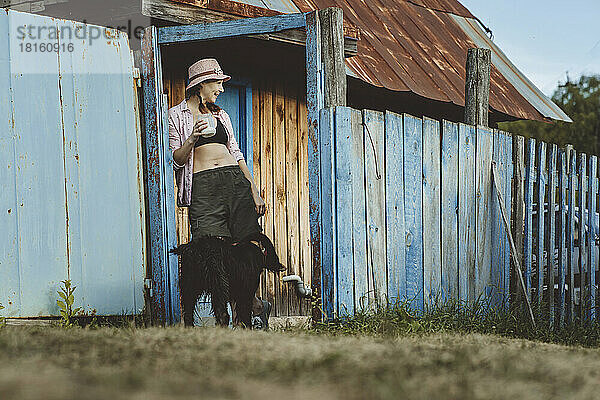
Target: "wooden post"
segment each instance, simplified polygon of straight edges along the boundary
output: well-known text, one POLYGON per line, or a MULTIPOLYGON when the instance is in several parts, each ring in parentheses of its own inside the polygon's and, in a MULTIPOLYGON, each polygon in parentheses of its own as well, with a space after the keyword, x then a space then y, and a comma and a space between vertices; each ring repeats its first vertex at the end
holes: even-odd
POLYGON ((466 124, 488 126, 489 92, 490 86, 491 52, 489 49, 477 48, 472 48, 468 50, 466 65, 465 98, 465 117, 464 119, 466 124))
MULTIPOLYGON (((323 235, 323 231, 333 229, 332 222, 323 220, 323 204, 332 204, 330 199, 326 201, 320 198, 323 184, 331 183, 331 176, 322 176, 321 171, 323 165, 331 165, 331 154, 321 152, 322 141, 320 125, 320 112, 322 108, 346 104, 346 86, 343 44, 342 10, 331 8, 306 14, 306 36, 307 106, 309 134, 308 159, 310 220, 311 240, 313 260, 312 271, 313 292, 322 298, 323 309, 331 309, 333 287, 322 288, 323 269, 333 268, 333 254, 323 254, 322 249, 332 247, 332 243, 323 243, 325 237, 331 238, 331 235, 323 235)), ((323 317, 322 311, 315 307, 312 319, 319 320, 323 317)), ((326 214, 331 215, 332 210, 326 214)))
POLYGON ((323 10, 319 11, 319 15, 321 34, 321 59, 323 64, 324 82, 324 107, 342 106, 346 106, 346 79, 344 55, 343 20, 343 13, 341 8, 328 8, 323 10))

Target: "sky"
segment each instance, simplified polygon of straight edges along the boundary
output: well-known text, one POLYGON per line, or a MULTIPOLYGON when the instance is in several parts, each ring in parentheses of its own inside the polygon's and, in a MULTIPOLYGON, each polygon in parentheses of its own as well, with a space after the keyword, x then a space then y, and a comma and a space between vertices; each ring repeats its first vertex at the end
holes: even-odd
POLYGON ((507 56, 541 91, 550 96, 559 82, 564 82, 568 73, 570 79, 575 80, 583 74, 600 74, 600 0, 575 0, 569 1, 543 0, 459 0, 470 12, 481 20, 493 33, 493 40, 507 56))

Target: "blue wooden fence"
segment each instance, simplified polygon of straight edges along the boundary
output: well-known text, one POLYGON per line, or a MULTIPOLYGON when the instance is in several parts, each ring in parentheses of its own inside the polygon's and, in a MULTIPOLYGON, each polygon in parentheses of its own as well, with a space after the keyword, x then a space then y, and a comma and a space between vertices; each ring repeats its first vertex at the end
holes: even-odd
POLYGON ((472 302, 480 296, 486 296, 496 304, 508 299, 509 277, 509 247, 492 181, 491 164, 496 163, 506 208, 511 211, 512 137, 502 131, 392 113, 337 107, 322 109, 320 117, 320 196, 323 305, 327 316, 350 314, 361 308, 370 308, 386 302, 409 301, 415 309, 422 309, 438 300, 455 299, 472 302))
POLYGON ((524 213, 522 221, 514 221, 516 226, 523 226, 523 252, 525 284, 532 303, 556 323, 595 318, 598 305, 598 285, 597 272, 599 268, 598 244, 599 232, 598 206, 600 202, 598 188, 598 172, 597 157, 578 154, 570 148, 559 149, 556 145, 530 139, 526 143, 515 146, 516 157, 523 159, 524 195, 524 213))

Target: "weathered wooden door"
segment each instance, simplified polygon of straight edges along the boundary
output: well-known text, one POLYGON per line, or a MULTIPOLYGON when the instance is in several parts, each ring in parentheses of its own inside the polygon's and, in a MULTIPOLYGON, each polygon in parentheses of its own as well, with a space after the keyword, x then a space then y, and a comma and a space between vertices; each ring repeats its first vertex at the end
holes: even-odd
POLYGON ((7 317, 58 316, 57 293, 61 280, 70 279, 75 286, 75 306, 104 315, 141 312, 143 305, 143 285, 145 274, 145 227, 140 129, 138 123, 133 61, 126 35, 112 29, 9 10, 0 12, 0 184, 0 302, 6 307, 0 314, 7 317))

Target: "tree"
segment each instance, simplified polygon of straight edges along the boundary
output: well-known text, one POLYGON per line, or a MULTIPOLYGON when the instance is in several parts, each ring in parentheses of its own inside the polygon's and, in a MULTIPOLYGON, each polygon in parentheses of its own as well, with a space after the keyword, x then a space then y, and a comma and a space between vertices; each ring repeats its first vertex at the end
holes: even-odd
POLYGON ((589 154, 600 155, 600 74, 590 76, 582 76, 576 83, 568 79, 564 84, 559 84, 551 99, 574 121, 572 123, 560 122, 549 123, 534 121, 518 121, 499 124, 500 129, 527 137, 531 137, 563 146, 567 144, 572 144, 576 150, 589 154))

